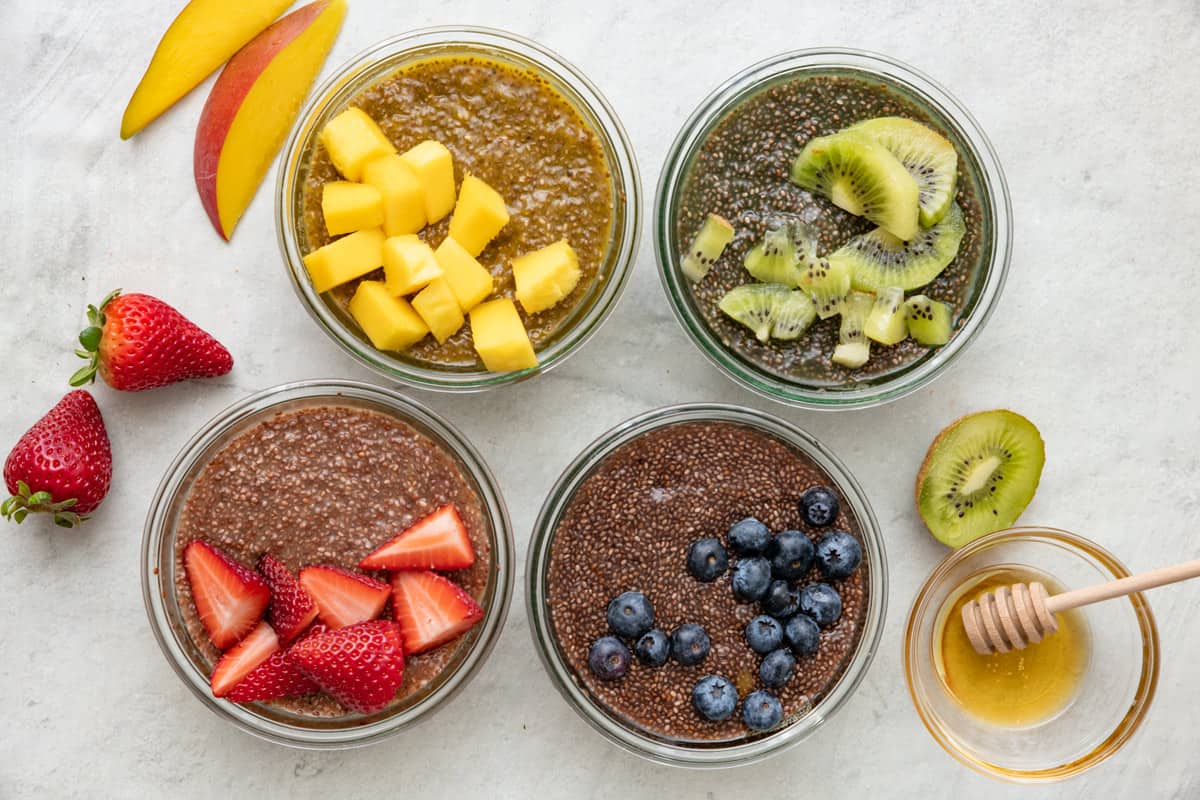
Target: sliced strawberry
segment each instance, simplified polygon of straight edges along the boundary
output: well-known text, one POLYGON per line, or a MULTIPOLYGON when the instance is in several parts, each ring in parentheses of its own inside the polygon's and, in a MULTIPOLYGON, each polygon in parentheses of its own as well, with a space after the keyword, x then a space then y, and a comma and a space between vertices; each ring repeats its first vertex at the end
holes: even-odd
POLYGON ((316 617, 318 612, 316 604, 297 579, 280 560, 269 554, 264 554, 258 564, 258 572, 263 577, 271 592, 271 600, 268 612, 268 618, 278 635, 282 644, 287 644, 307 628, 316 617))
POLYGON ((454 505, 445 505, 415 523, 393 539, 376 549, 359 563, 360 569, 413 570, 456 570, 468 567, 475 561, 475 554, 466 529, 454 505))
MULTIPOLYGON (((291 657, 294 646, 286 650, 278 650, 248 674, 228 693, 227 698, 232 701, 242 703, 270 700, 286 697, 296 696, 318 691, 319 687, 297 667, 291 657)), ((328 630, 325 626, 318 624, 309 629, 304 638, 320 634, 328 630)))
POLYGON ((385 707, 393 698, 402 681, 404 666, 404 650, 398 626, 393 621, 373 620, 302 638, 290 651, 293 663, 323 689, 348 708, 363 713, 370 713, 385 707))
POLYGON ((299 581, 315 602, 320 619, 331 628, 340 628, 377 617, 386 605, 390 592, 387 583, 330 564, 303 568, 299 574, 299 581))
POLYGON ((406 571, 394 573, 392 583, 395 619, 400 626, 406 653, 410 655, 425 652, 446 643, 468 630, 483 617, 483 610, 467 592, 447 578, 428 571, 406 571))
POLYGON ((197 612, 215 647, 224 650, 236 643, 253 628, 262 616, 270 600, 270 590, 261 577, 219 549, 200 540, 194 540, 184 550, 184 564, 197 612))
POLYGON ((279 641, 274 631, 267 622, 263 621, 233 648, 224 653, 217 663, 210 678, 210 682, 214 696, 222 697, 228 694, 248 675, 279 650, 279 641))

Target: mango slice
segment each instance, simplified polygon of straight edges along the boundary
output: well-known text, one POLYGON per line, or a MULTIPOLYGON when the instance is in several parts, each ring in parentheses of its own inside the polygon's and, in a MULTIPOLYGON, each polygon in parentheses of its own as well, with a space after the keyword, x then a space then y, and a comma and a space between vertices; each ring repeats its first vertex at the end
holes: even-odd
POLYGON ((500 194, 485 182, 472 175, 465 175, 449 227, 449 234, 473 256, 478 256, 488 244, 509 221, 510 215, 500 194))
POLYGON ((421 318, 407 301, 393 296, 381 281, 361 281, 347 308, 376 348, 383 350, 403 350, 423 338, 430 331, 421 318))
POLYGON ((577 256, 565 239, 539 250, 514 258, 511 265, 516 288, 516 296, 527 313, 532 314, 554 306, 572 292, 580 280, 581 274, 577 256))
POLYGON ((431 224, 438 222, 451 212, 455 203, 455 188, 452 156, 448 149, 438 141, 426 140, 407 151, 400 156, 412 167, 422 185, 427 222, 431 224))
POLYGON ((430 247, 414 234, 388 238, 383 244, 383 263, 387 288, 396 296, 408 295, 419 290, 435 279, 442 277, 442 271, 430 247))
POLYGON ((417 233, 426 226, 426 217, 423 191, 420 181, 410 165, 397 154, 393 153, 375 158, 365 163, 362 169, 362 182, 374 187, 381 193, 383 201, 383 228, 387 237, 417 233))
POLYGON ((303 257, 304 262, 312 280, 315 292, 322 293, 336 286, 367 274, 383 265, 384 236, 381 229, 376 228, 356 232, 336 240, 303 257))
POLYGON ((528 335, 513 301, 508 298, 500 298, 477 305, 470 313, 470 318, 474 348, 483 361, 486 368, 497 372, 521 370, 537 366, 538 362, 528 335))
POLYGON ((432 281, 412 299, 411 304, 424 321, 439 344, 443 343, 461 328, 465 320, 458 301, 444 277, 432 281))
POLYGON ((494 284, 493 276, 461 245, 452 237, 447 237, 434 252, 435 257, 443 272, 443 276, 456 298, 462 311, 467 313, 492 293, 494 284))
POLYGON ((369 228, 380 227, 384 221, 383 202, 382 195, 376 188, 364 184, 342 181, 332 181, 324 184, 322 188, 322 209, 325 225, 329 235, 335 236, 369 228))

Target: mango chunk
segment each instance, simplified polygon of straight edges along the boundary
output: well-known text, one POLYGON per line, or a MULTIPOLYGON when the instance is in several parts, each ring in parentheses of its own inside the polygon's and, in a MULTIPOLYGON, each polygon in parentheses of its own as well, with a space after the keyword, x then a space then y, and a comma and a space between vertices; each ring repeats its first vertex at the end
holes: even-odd
POLYGON ((363 184, 344 181, 332 181, 324 184, 322 188, 322 210, 327 231, 331 237, 368 228, 377 228, 383 224, 383 203, 382 196, 376 188, 363 184))
POLYGON ((494 285, 493 276, 460 244, 452 237, 447 237, 434 252, 435 257, 443 272, 443 276, 456 298, 462 311, 468 312, 491 294, 494 285))
POLYGON ((383 204, 383 228, 388 237, 416 233, 426 226, 426 217, 423 191, 420 181, 411 166, 397 154, 393 153, 367 161, 362 168, 362 182, 375 188, 381 193, 383 204))
POLYGON ((312 280, 315 292, 322 293, 383 266, 384 235, 381 229, 374 228, 356 232, 336 240, 306 255, 303 260, 312 280))
POLYGON ((432 140, 427 140, 415 146, 401 155, 402 159, 410 165, 419 179, 422 187, 427 223, 432 224, 438 222, 451 212, 455 203, 455 188, 452 156, 448 149, 440 143, 432 140))
POLYGON ((485 182, 472 175, 466 175, 459 190, 459 194, 449 226, 449 234, 473 256, 478 256, 511 218, 500 194, 485 182))
POLYGON ((351 107, 340 113, 327 122, 319 135, 320 142, 327 150, 336 169, 349 181, 360 181, 363 164, 382 155, 396 152, 395 147, 371 117, 359 108, 351 107))
POLYGON ((538 250, 512 259, 512 271, 516 287, 516 296, 527 313, 532 314, 552 307, 572 292, 580 280, 581 274, 577 256, 565 239, 538 250))
POLYGON ((470 318, 474 347, 488 370, 499 372, 520 370, 537 366, 538 362, 526 330, 512 300, 508 298, 499 298, 476 306, 470 313, 470 318))
POLYGON ((435 279, 442 277, 442 271, 430 247, 414 234, 388 238, 383 245, 383 262, 386 283, 389 291, 396 296, 408 295, 419 290, 435 279))
POLYGON ((461 328, 465 320, 460 306, 447 281, 442 277, 431 282, 412 299, 411 305, 421 317, 439 344, 443 343, 461 328))
POLYGON ((381 350, 403 350, 423 338, 430 330, 408 302, 391 294, 384 283, 377 281, 361 281, 347 308, 375 347, 381 350))

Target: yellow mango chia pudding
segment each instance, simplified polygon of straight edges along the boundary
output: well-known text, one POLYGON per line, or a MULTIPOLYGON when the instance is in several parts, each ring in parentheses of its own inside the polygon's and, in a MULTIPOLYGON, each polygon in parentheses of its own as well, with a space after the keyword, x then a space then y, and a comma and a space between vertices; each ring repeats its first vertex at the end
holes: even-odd
MULTIPOLYGON (((460 193, 465 175, 480 179, 499 194, 511 217, 475 258, 494 279, 488 300, 518 296, 511 266, 514 259, 566 239, 578 260, 579 281, 553 306, 531 313, 520 301, 514 304, 535 353, 572 325, 578 309, 604 278, 601 272, 612 236, 614 216, 613 180, 599 135, 573 104, 536 71, 476 55, 434 56, 402 67, 352 98, 348 104, 370 117, 400 154, 428 140, 442 143, 453 157, 454 183, 460 193)), ((326 146, 317 145, 300 168, 301 213, 297 222, 301 252, 307 255, 337 239, 328 233, 322 202, 325 185, 342 179, 326 146)), ((402 349, 404 358, 435 369, 470 369, 483 365, 473 342, 469 309, 462 324, 442 342, 429 335, 402 349)), ((377 270, 332 288, 326 298, 348 316, 349 304, 363 280, 384 281, 384 270, 377 270)), ((448 237, 452 214, 423 227, 417 235, 434 249, 448 237)))

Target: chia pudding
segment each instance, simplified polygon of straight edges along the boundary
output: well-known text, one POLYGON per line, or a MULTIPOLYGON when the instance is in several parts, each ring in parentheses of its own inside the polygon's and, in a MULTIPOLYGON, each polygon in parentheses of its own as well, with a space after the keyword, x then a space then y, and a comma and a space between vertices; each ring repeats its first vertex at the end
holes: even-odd
MULTIPOLYGON (((228 442, 200 471, 187 495, 175 536, 175 593, 187 637, 211 665, 220 657, 198 617, 182 561, 183 551, 192 540, 204 539, 252 569, 263 554, 272 553, 294 573, 306 566, 320 564, 351 566, 407 526, 446 503, 456 506, 477 556, 470 568, 444 573, 481 604, 494 571, 487 516, 480 498, 469 477, 441 445, 403 421, 383 413, 349 405, 326 404, 279 412, 258 422, 228 442)), ((391 706, 396 706, 438 679, 477 638, 477 628, 442 647, 405 659, 403 681, 391 706)), ((351 713, 328 694, 319 693, 267 702, 278 710, 309 717, 338 717, 351 713)), ((385 580, 388 573, 368 573, 385 580)))
POLYGON ((876 227, 872 222, 846 212, 827 199, 800 188, 789 179, 790 166, 805 144, 815 137, 829 135, 858 122, 877 117, 902 116, 924 124, 951 140, 959 156, 956 200, 963 213, 966 230, 954 260, 921 292, 952 306, 955 328, 963 321, 985 258, 979 184, 968 160, 969 152, 950 128, 911 97, 877 79, 833 72, 786 77, 738 101, 700 141, 683 175, 673 235, 677 252, 684 252, 709 212, 717 214, 732 222, 736 235, 703 281, 690 285, 694 303, 703 321, 732 353, 776 377, 814 388, 833 388, 886 378, 930 357, 935 351, 909 339, 888 347, 875 347, 866 365, 852 370, 832 362, 830 357, 839 339, 839 318, 817 320, 800 340, 759 342, 751 331, 724 315, 717 306, 724 293, 751 280, 742 263, 746 254, 768 230, 786 219, 805 221, 816 233, 818 253, 831 253, 853 237, 876 227))
MULTIPOLYGON (((728 576, 709 583, 698 582, 685 566, 689 544, 703 537, 723 537, 733 523, 752 515, 775 532, 792 528, 806 533, 815 543, 826 530, 805 527, 799 508, 800 497, 809 487, 834 484, 829 476, 803 453, 771 434, 742 423, 685 420, 646 432, 616 448, 581 482, 561 514, 550 546, 546 580, 546 601, 555 644, 577 683, 609 716, 650 736, 675 743, 733 743, 759 735, 746 728, 738 714, 718 723, 701 718, 690 703, 693 686, 705 674, 723 675, 735 685, 741 698, 762 686, 758 676, 760 658, 745 641, 745 626, 760 612, 757 603, 739 602, 731 591, 728 576), (672 661, 654 668, 633 660, 626 675, 615 681, 600 681, 588 667, 589 647, 608 632, 605 610, 610 600, 625 591, 643 592, 653 603, 657 627, 669 632, 681 623, 699 623, 711 638, 711 651, 702 663, 688 667, 672 661)), ((783 727, 797 721, 819 704, 846 671, 862 634, 868 606, 869 565, 866 561, 846 579, 829 581, 842 597, 841 618, 822 631, 816 654, 798 657, 794 677, 781 689, 773 689, 783 704, 783 727)), ((862 540, 861 524, 844 501, 833 525, 862 540)), ((815 566, 797 585, 824 580, 815 566)))

